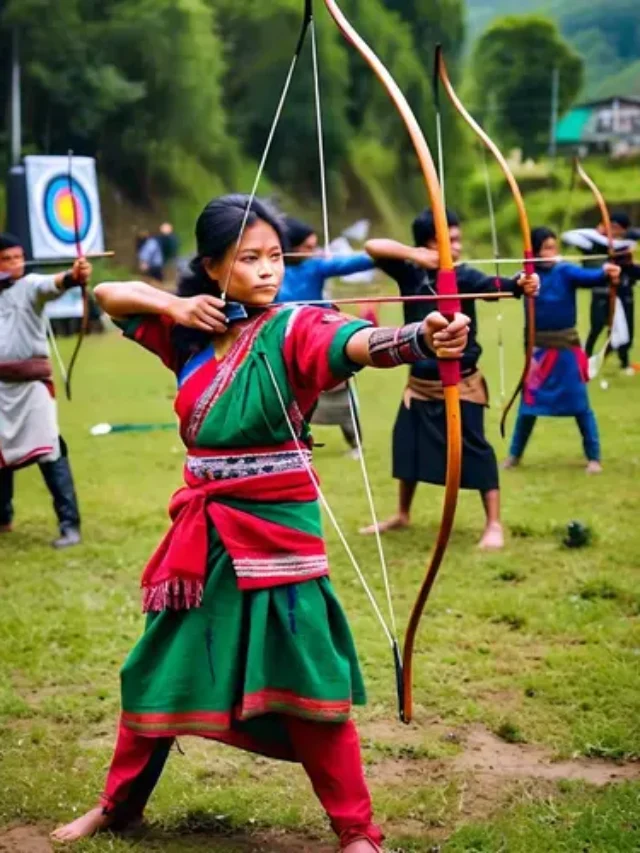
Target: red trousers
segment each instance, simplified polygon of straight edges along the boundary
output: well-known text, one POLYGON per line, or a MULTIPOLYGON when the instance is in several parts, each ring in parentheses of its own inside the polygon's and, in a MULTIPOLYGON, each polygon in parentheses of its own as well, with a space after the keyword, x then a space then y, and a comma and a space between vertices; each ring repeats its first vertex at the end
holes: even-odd
MULTIPOLYGON (((378 845, 383 841, 383 833, 373 822, 371 799, 364 777, 358 733, 354 723, 322 723, 286 716, 286 725, 296 756, 302 764, 342 846, 358 838, 366 838, 378 845)), ((115 829, 141 816, 148 800, 161 774, 173 742, 173 738, 153 738, 141 736, 127 729, 121 724, 102 802, 106 812, 113 815, 115 829)))

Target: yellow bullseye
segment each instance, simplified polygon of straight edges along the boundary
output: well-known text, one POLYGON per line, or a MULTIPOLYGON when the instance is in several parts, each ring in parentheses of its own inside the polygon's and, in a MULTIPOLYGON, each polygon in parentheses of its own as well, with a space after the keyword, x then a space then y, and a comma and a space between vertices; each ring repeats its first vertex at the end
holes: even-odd
POLYGON ((58 217, 60 222, 66 227, 73 228, 74 222, 73 204, 72 197, 68 192, 59 198, 58 205, 58 217))

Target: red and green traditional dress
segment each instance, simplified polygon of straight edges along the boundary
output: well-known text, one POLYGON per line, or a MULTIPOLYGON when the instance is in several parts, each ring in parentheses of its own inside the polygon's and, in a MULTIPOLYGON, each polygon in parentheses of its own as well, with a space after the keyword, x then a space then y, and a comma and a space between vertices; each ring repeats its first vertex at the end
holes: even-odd
POLYGON ((331 583, 315 482, 312 477, 310 437, 305 417, 320 395, 358 370, 344 352, 349 338, 366 324, 330 310, 308 307, 268 309, 251 318, 225 357, 217 358, 212 345, 181 365, 172 342, 172 321, 163 316, 134 317, 122 324, 125 334, 159 356, 179 379, 175 408, 187 453, 184 471, 185 485, 171 499, 172 526, 150 561, 142 579, 147 628, 122 669, 122 727, 140 736, 166 738, 192 733, 279 758, 296 759, 283 717, 339 723, 349 718, 352 705, 365 703, 365 692, 350 630, 331 583))

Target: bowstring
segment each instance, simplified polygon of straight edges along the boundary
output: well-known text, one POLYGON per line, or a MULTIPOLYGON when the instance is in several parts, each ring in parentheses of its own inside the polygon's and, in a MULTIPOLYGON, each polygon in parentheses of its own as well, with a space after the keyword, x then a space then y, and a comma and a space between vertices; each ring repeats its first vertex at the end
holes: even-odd
POLYGON ((267 138, 265 146, 249 196, 236 243, 231 263, 226 274, 220 297, 226 302, 227 293, 231 277, 239 252, 253 204, 261 181, 286 101, 305 40, 311 19, 309 15, 310 5, 307 1, 305 9, 305 17, 296 48, 290 64, 267 138))
MULTIPOLYGON (((314 63, 314 87, 316 94, 316 115, 319 129, 322 130, 322 118, 319 103, 319 74, 317 74, 317 48, 311 0, 305 0, 305 16, 296 48, 289 67, 253 185, 248 199, 239 234, 235 246, 233 258, 226 275, 221 295, 222 299, 226 301, 227 291, 251 211, 262 177, 305 41, 308 29, 312 30, 312 52, 314 63)), ((396 656, 398 647, 397 641, 390 631, 374 595, 336 518, 309 465, 300 445, 271 365, 267 357, 263 354, 265 363, 289 430, 295 443, 303 465, 315 487, 318 497, 328 516, 362 585, 388 641, 396 656)), ((324 236, 325 242, 328 243, 329 231, 324 152, 321 146, 321 170, 324 236)))
MULTIPOLYGON (((356 447, 369 509, 373 526, 392 632, 392 645, 398 646, 397 620, 394 607, 388 568, 379 527, 380 522, 377 514, 369 472, 365 457, 357 412, 357 394, 355 377, 347 379, 347 392, 350 416, 356 441, 356 447)), ((316 28, 315 21, 312 17, 309 27, 310 31, 313 75, 316 124, 318 148, 323 230, 323 239, 325 252, 329 253, 330 243, 329 216, 326 170, 324 151, 324 132, 316 28)), ((372 594, 365 581, 365 589, 371 600, 372 594)), ((358 568, 358 575, 362 582, 364 577, 358 568)))
MULTIPOLYGON (((495 263, 495 272, 496 284, 499 285, 500 273, 500 258, 495 211, 491 182, 486 150, 482 145, 483 167, 486 195, 489 214, 492 250, 495 263)), ((506 396, 505 357, 503 331, 503 314, 500 306, 496 318, 497 329, 500 393, 501 407, 504 407, 506 396)))
POLYGON ((436 50, 432 79, 432 87, 434 99, 436 127, 436 140, 437 156, 438 176, 441 192, 442 202, 446 209, 445 184, 444 159, 443 130, 442 125, 438 61, 438 54, 436 50))
POLYGON ((301 462, 315 489, 317 496, 325 511, 362 585, 389 644, 394 650, 396 641, 390 630, 377 602, 376 598, 368 584, 364 575, 340 525, 308 461, 292 422, 281 391, 268 358, 265 353, 261 353, 289 431, 294 442, 301 462))
POLYGON ((55 334, 49 316, 45 314, 45 325, 47 334, 49 338, 51 348, 53 352, 59 368, 63 382, 66 385, 68 381, 68 375, 60 352, 55 334))

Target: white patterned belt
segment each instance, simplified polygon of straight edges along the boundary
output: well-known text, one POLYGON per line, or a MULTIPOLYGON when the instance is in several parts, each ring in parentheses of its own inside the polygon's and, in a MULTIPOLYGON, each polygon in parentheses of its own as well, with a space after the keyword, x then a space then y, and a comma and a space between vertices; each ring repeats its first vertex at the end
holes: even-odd
POLYGON ((186 462, 186 468, 193 475, 201 479, 216 480, 237 479, 272 474, 277 474, 293 471, 305 471, 312 465, 312 454, 307 448, 300 451, 296 450, 278 451, 271 453, 219 456, 203 456, 187 455, 186 462))

